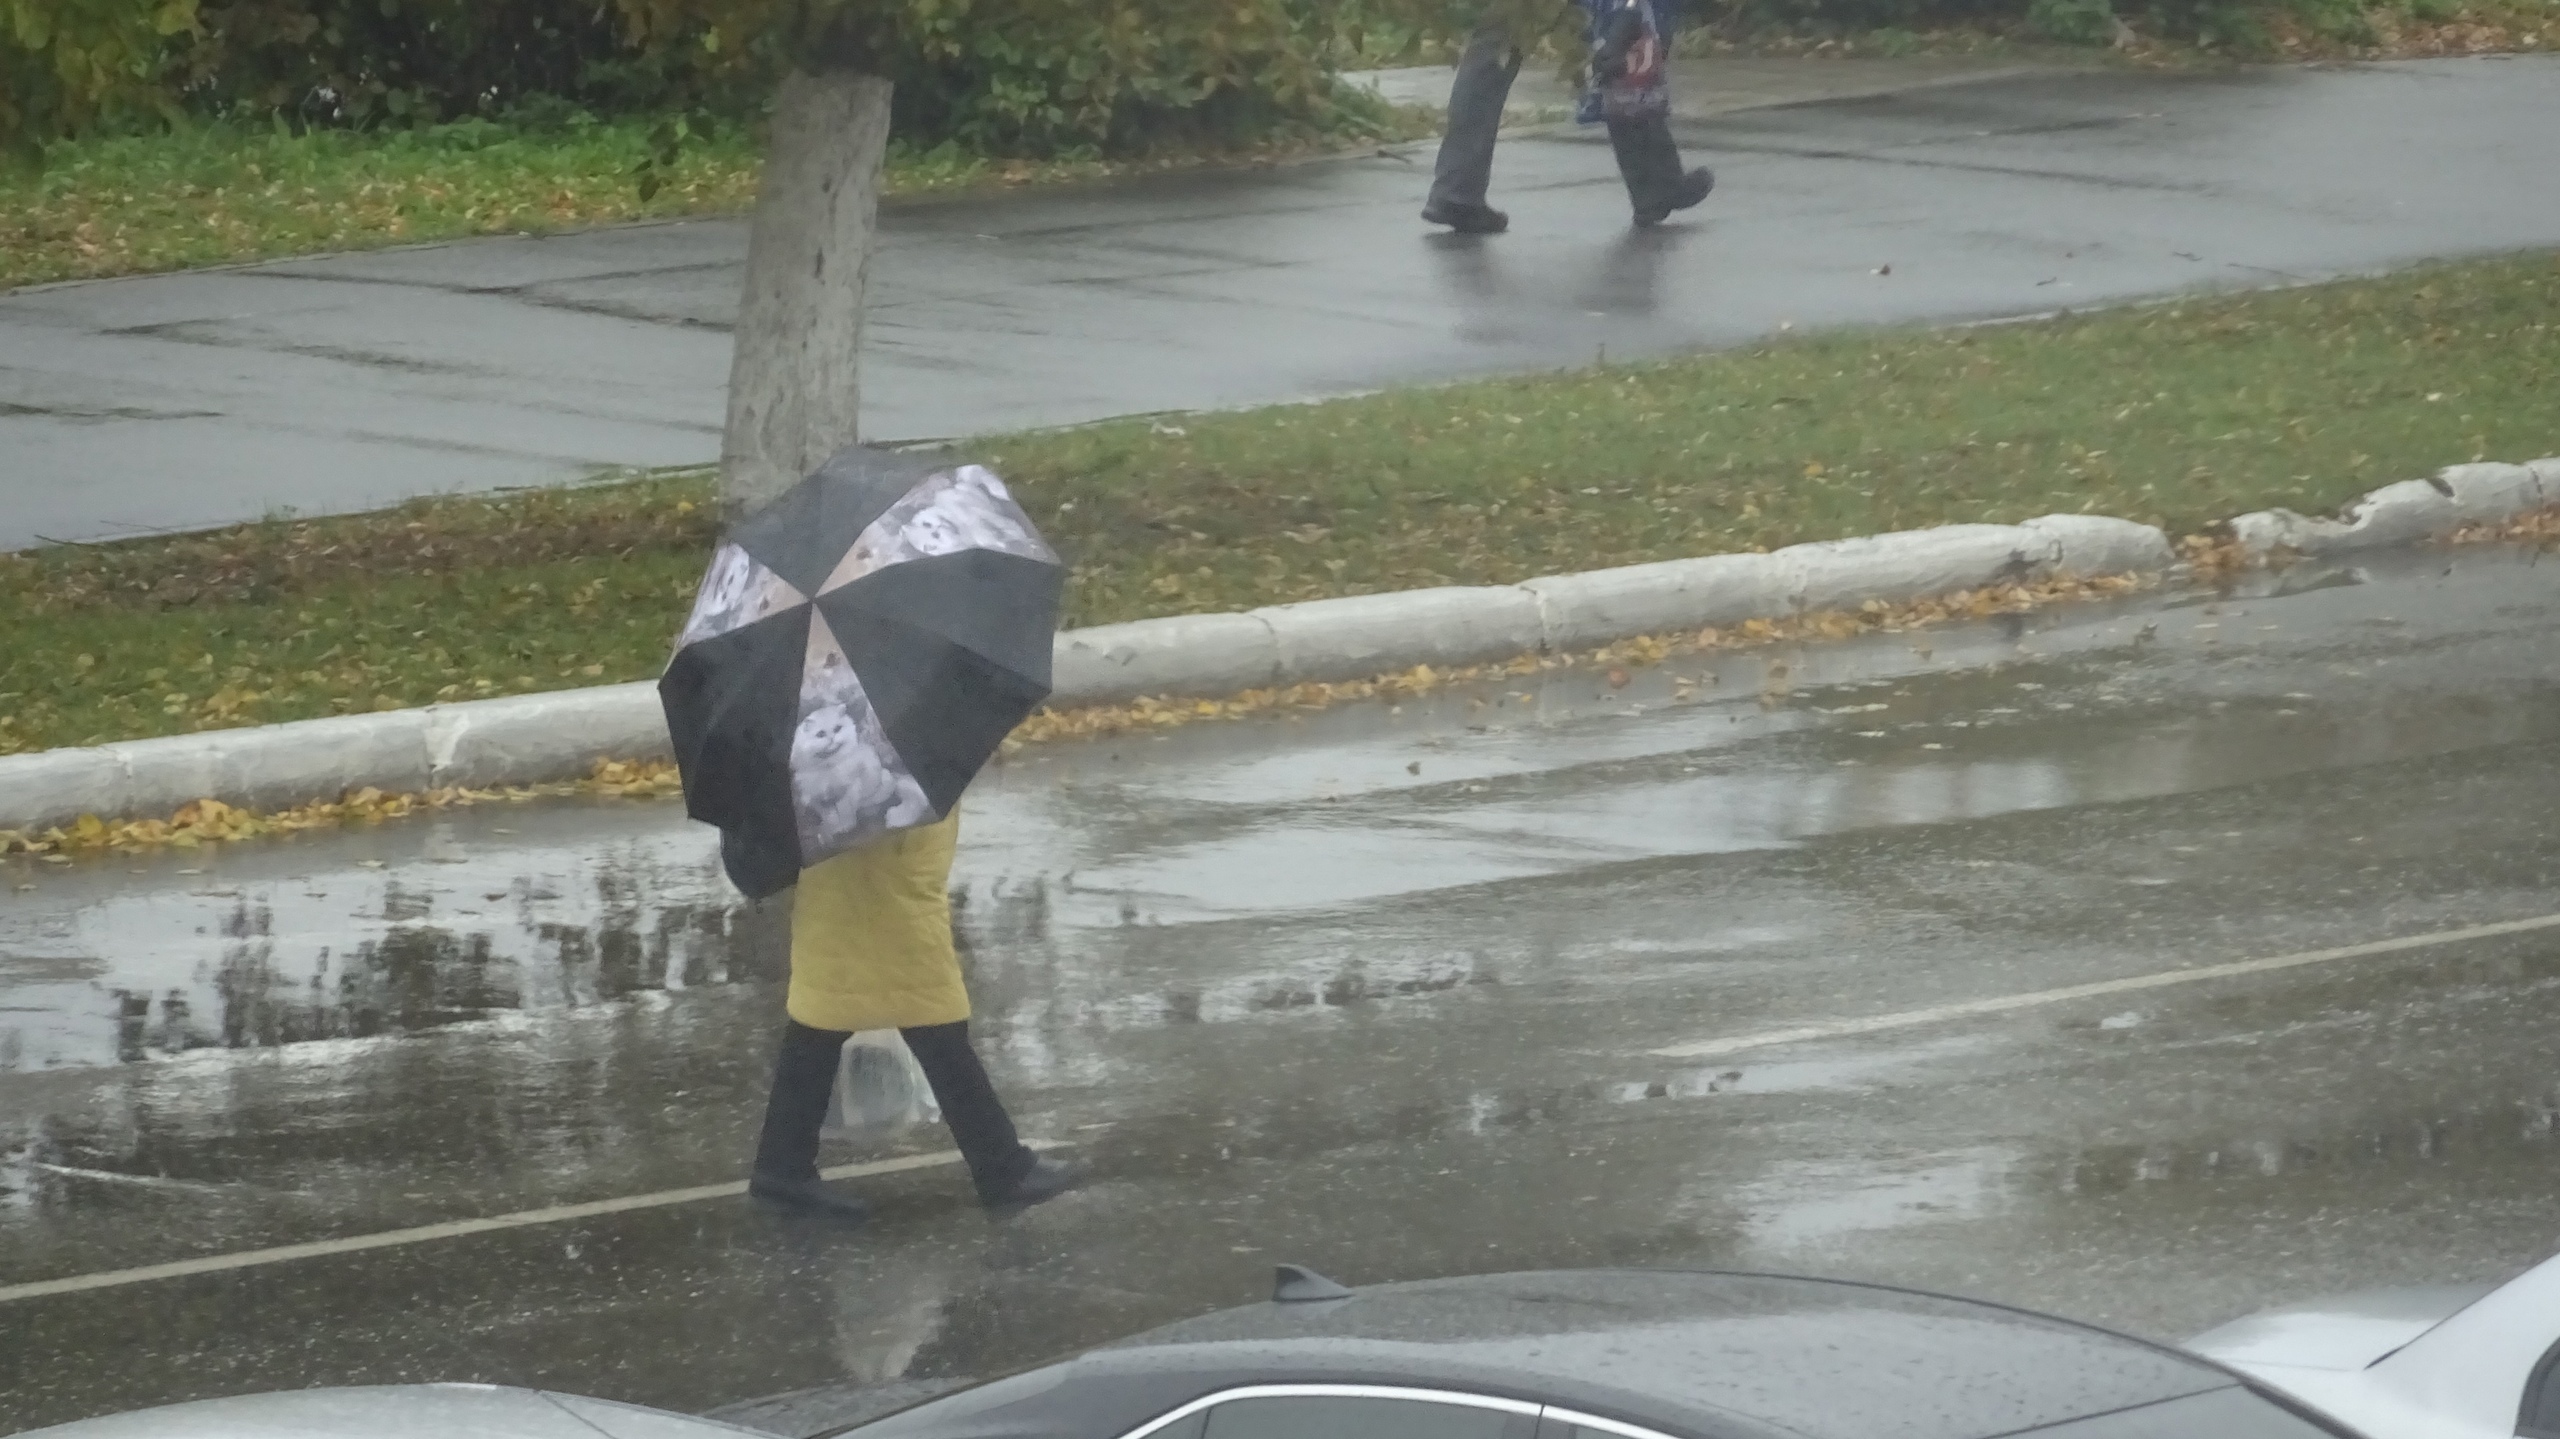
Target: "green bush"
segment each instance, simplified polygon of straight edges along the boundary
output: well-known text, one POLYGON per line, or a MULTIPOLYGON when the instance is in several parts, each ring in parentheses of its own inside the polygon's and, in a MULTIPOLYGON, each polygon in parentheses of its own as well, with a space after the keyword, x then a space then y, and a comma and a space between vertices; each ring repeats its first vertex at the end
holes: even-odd
POLYGON ((1124 152, 1158 137, 1233 140, 1340 117, 1344 104, 1328 72, 1331 53, 1342 38, 1333 8, 1300 0, 1235 0, 1221 5, 1192 0, 1124 0, 1106 9, 1082 0, 918 0, 887 51, 885 70, 897 84, 898 117, 906 133, 947 137, 986 153, 1042 154, 1082 148, 1124 152))
MULTIPOLYGON (((0 147, 36 154, 44 141, 95 126, 192 113, 291 126, 430 126, 476 115, 539 122, 642 112, 750 118, 784 66, 821 60, 856 64, 894 80, 900 135, 914 145, 958 144, 977 154, 1039 157, 1132 152, 1155 142, 1241 141, 1310 128, 1360 127, 1367 103, 1334 84, 1334 67, 1437 55, 1489 14, 1531 46, 1575 32, 1565 0, 0 0, 0 147)), ((1887 50, 1924 27, 1963 22, 2016 23, 2057 41, 2102 44, 2115 33, 2110 0, 1687 0, 1691 24, 1878 35, 1887 50)), ((2461 0, 2126 0, 2125 17, 2149 35, 2244 52, 2268 48, 2268 15, 2287 14, 2334 40, 2371 40, 2368 3, 2395 4, 2422 18, 2446 16, 2461 0)))
POLYGON ((1039 156, 1134 149, 1152 140, 1245 140, 1311 127, 1359 127, 1374 105, 1337 87, 1331 71, 1377 24, 1414 36, 1443 33, 1465 0, 830 0, 0 0, 0 140, 24 150, 97 124, 181 113, 301 127, 435 125, 477 115, 536 121, 645 111, 752 115, 783 67, 827 48, 897 82, 898 119, 910 140, 955 141, 979 153, 1039 156))
POLYGON ((694 57, 697 84, 771 75, 817 56, 853 63, 893 79, 899 130, 928 144, 951 140, 982 154, 1036 156, 1129 152, 1159 140, 1241 140, 1304 127, 1358 125, 1369 106, 1343 93, 1331 74, 1339 59, 1360 49, 1367 27, 1399 22, 1414 34, 1444 34, 1473 12, 1464 0, 945 0, 616 0, 642 54, 694 57))
POLYGON ((21 160, 41 161, 43 141, 96 123, 142 113, 170 113, 175 103, 162 81, 161 64, 175 38, 188 34, 195 25, 196 0, 0 0, 0 151, 21 160))
POLYGON ((578 0, 236 0, 201 6, 198 33, 171 58, 173 83, 195 108, 220 114, 278 116, 297 124, 429 123, 503 110, 539 94, 586 102, 626 63, 621 28, 615 17, 578 0))
POLYGON ((2026 16, 2029 27, 2043 37, 2063 44, 2100 45, 2108 43, 2113 37, 2117 20, 2110 0, 2030 0, 2026 16))
POLYGON ((2374 43, 2379 37, 2363 0, 2289 0, 2288 10, 2318 35, 2345 43, 2362 45, 2374 43))

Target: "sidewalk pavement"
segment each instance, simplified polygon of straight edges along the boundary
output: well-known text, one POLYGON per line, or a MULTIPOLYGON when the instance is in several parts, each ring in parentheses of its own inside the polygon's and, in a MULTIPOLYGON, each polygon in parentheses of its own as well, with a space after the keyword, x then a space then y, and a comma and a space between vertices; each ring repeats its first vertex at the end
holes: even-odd
MULTIPOLYGON (((1429 145, 1328 162, 891 207, 877 264, 864 409, 873 438, 902 440, 1298 399, 1747 343, 1781 330, 1998 317, 2210 288, 2290 283, 2440 257, 2560 244, 2560 188, 2549 184, 2549 136, 2560 129, 2560 55, 2196 74, 2028 74, 1969 81, 1914 67, 1897 93, 1822 99, 1683 122, 1683 141, 1723 179, 1708 207, 1652 232, 1630 231, 1604 140, 1567 125, 1515 135, 1498 160, 1496 200, 1514 213, 1512 233, 1483 241, 1428 232, 1417 220, 1429 145)), ((745 232, 737 220, 708 220, 536 238, 509 238, 32 290, 0 297, 0 548, 379 505, 418 493, 559 483, 604 468, 714 459, 745 232)), ((1888 75, 1805 61, 1809 87, 1888 75)))
MULTIPOLYGON (((1937 55, 1904 57, 1782 58, 1681 58, 1673 69, 1671 103, 1675 120, 1703 120, 1739 111, 1863 99, 1922 91, 1940 86, 2101 72, 2100 64, 2071 61, 2065 53, 2028 56, 1937 55)), ((1512 124, 1540 124, 1567 120, 1577 101, 1575 87, 1553 67, 1532 62, 1523 65, 1507 98, 1506 117, 1512 124)), ((1396 104, 1445 109, 1456 67, 1435 64, 1355 73, 1347 77, 1396 104)))

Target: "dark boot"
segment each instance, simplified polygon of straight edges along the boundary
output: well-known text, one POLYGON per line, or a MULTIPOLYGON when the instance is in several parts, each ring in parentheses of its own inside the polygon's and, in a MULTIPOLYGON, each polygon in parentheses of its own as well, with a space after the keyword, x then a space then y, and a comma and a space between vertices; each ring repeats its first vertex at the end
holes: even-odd
POLYGON ((861 1223, 869 1213, 859 1201, 830 1189, 818 1175, 816 1163, 820 1131, 829 1105, 846 1033, 820 1030, 787 1020, 748 1189, 752 1197, 767 1204, 844 1223, 861 1223))
POLYGON ((929 1082, 982 1202, 990 1208, 1017 1208, 1044 1201, 1074 1188, 1083 1178, 1073 1166, 1043 1158, 1022 1143, 969 1039, 967 1021, 901 1031, 929 1082))
POLYGON ((1656 206, 1638 209, 1634 222, 1641 228, 1659 224, 1674 212, 1692 208, 1704 201, 1714 189, 1715 179, 1712 171, 1705 167, 1697 167, 1687 172, 1674 189, 1672 194, 1656 206))
POLYGON ((1488 205, 1435 201, 1426 205, 1421 216, 1426 222, 1447 227, 1457 233, 1481 235, 1502 233, 1509 227, 1507 214, 1488 205))
POLYGON ((1638 226, 1655 226, 1675 211, 1688 209, 1703 201, 1714 186, 1713 174, 1703 167, 1684 172, 1678 147, 1665 118, 1608 122, 1608 132, 1638 226))
POLYGON ((1083 1186, 1086 1176, 1081 1166, 1065 1160, 1038 1155, 1033 1165, 1008 1193, 985 1201, 990 1209, 1017 1210, 1037 1205, 1083 1186))

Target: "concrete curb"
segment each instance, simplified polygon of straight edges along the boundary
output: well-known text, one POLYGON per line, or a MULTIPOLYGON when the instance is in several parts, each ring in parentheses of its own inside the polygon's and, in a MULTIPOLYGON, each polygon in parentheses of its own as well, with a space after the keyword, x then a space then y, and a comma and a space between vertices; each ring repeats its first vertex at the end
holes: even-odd
POLYGON ((2547 458, 2522 464, 2474 463, 2446 467, 2431 479, 2406 481, 2379 488, 2345 507, 2337 519, 2310 518, 2282 509, 2254 512, 2230 521, 2233 537, 2253 559, 2282 550, 2318 556, 2417 542, 2446 535, 2466 524, 2492 522, 2560 503, 2560 458, 2547 458))
POLYGON ((2157 528, 2099 516, 2055 515, 2013 526, 1961 525, 1789 547, 1773 553, 1722 555, 1539 578, 1508 586, 1435 588, 1277 606, 1246 612, 1173 617, 1067 632, 1058 638, 1053 705, 1108 703, 1148 695, 1223 695, 1280 684, 1366 677, 1419 664, 1462 665, 1524 654, 1589 648, 1631 636, 1860 605, 1871 599, 1892 603, 2013 579, 2157 572, 2174 560, 2167 539, 2157 528))
MULTIPOLYGON (((2100 516, 2052 515, 2014 525, 1961 525, 1532 579, 1516 585, 1436 588, 1126 623, 1061 633, 1056 644, 1053 706, 1070 707, 1170 695, 1216 696, 1290 683, 1363 678, 1420 665, 1451 666, 1594 647, 1631 636, 1909 600, 2010 581, 2163 572, 2175 562, 2169 539, 2157 528, 2100 516)), ((370 786, 389 792, 538 783, 582 776, 600 759, 665 759, 670 748, 652 681, 0 757, 0 828, 42 829, 84 816, 164 815, 199 797, 272 809, 370 786)), ((2415 541, 2560 502, 2560 457, 2519 465, 2471 464, 2372 492, 2332 521, 2264 511, 2231 522, 2236 537, 2256 555, 2281 547, 2316 554, 2415 541)))

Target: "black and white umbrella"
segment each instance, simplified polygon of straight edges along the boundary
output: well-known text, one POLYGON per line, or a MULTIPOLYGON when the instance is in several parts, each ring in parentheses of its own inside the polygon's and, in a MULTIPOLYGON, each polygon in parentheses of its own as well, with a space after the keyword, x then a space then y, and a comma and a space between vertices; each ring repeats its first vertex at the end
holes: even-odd
POLYGON ((742 891, 759 898, 792 886, 801 869, 889 832, 939 821, 1007 735, 1048 693, 1063 572, 1057 558, 992 471, 855 446, 840 452, 771 506, 733 528, 715 554, 660 688, 691 817, 721 827, 726 870, 742 891))

